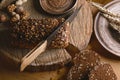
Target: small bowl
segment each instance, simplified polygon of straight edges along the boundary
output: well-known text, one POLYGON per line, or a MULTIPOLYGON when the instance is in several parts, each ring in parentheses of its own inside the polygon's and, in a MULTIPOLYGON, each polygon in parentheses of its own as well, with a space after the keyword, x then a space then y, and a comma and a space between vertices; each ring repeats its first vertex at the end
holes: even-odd
POLYGON ((77 1, 79 0, 39 0, 41 6, 44 11, 50 14, 58 15, 67 13, 73 11, 77 4, 77 1))
MULTIPOLYGON (((120 33, 119 33, 115 30, 110 27, 109 23, 106 19, 106 18, 103 17, 100 13, 101 12, 99 12, 96 17, 94 27, 95 34, 98 40, 104 48, 113 54, 120 57, 120 33)), ((113 12, 114 13, 120 13, 120 1, 119 0, 115 0, 111 2, 106 5, 105 4, 105 8, 106 8, 113 12)))

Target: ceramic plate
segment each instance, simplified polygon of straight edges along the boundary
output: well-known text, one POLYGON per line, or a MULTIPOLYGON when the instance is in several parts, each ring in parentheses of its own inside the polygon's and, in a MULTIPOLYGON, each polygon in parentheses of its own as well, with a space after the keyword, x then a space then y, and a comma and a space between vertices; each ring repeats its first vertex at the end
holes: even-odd
MULTIPOLYGON (((98 40, 100 42, 102 46, 110 52, 120 57, 120 33, 119 33, 111 28, 108 22, 100 13, 101 12, 99 12, 96 17, 94 27, 95 33, 98 40)), ((116 1, 113 1, 109 3, 106 5, 105 6, 106 8, 115 13, 120 13, 120 1, 118 0, 114 0, 116 1)))

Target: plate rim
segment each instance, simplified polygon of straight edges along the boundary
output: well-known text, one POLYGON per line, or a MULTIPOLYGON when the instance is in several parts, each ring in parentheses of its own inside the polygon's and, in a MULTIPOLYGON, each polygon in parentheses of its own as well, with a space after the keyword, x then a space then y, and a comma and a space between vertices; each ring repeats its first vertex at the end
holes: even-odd
MULTIPOLYGON (((111 50, 109 50, 111 49, 107 47, 103 41, 102 43, 102 41, 99 35, 100 35, 98 32, 97 27, 97 23, 99 22, 97 22, 100 16, 100 11, 99 11, 96 16, 95 18, 94 25, 94 30, 96 37, 99 42, 106 50, 115 55, 119 57, 120 57, 120 54, 117 53, 111 50)), ((120 2, 119 0, 116 0, 112 1, 108 3, 103 7, 108 8, 109 8, 109 6, 115 3, 120 2)))

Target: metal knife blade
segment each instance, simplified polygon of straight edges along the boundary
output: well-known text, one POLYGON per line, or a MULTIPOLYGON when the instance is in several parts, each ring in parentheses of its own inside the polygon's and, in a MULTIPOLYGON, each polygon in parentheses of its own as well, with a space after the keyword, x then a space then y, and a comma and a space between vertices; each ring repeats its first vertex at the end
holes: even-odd
POLYGON ((82 6, 82 5, 72 13, 65 21, 66 22, 64 22, 56 27, 56 29, 47 37, 46 38, 46 39, 42 41, 34 48, 29 52, 28 51, 27 55, 24 56, 21 61, 20 71, 23 71, 32 61, 36 59, 38 55, 39 55, 45 51, 47 47, 50 43, 52 40, 52 39, 56 34, 61 27, 67 22, 72 22, 77 15, 80 10, 82 6))

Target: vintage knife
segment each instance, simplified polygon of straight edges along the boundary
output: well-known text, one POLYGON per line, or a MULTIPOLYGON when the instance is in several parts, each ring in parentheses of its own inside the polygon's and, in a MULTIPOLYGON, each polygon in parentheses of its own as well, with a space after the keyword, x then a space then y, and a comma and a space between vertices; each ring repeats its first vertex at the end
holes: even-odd
POLYGON ((46 39, 42 41, 34 48, 29 52, 28 51, 27 55, 24 56, 21 61, 20 71, 23 71, 30 63, 36 59, 38 55, 39 55, 45 51, 47 47, 50 43, 51 42, 53 37, 55 36, 58 31, 64 24, 65 23, 70 22, 68 23, 72 22, 77 15, 80 10, 82 6, 82 5, 74 11, 69 17, 68 15, 65 21, 66 22, 61 23, 58 27, 57 26, 55 30, 54 28, 54 31, 47 37, 46 38, 46 39))

